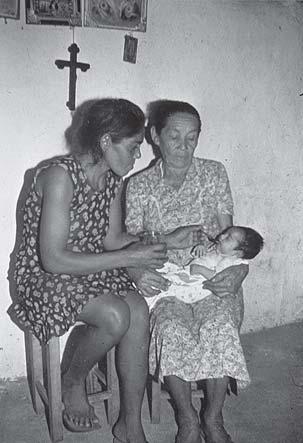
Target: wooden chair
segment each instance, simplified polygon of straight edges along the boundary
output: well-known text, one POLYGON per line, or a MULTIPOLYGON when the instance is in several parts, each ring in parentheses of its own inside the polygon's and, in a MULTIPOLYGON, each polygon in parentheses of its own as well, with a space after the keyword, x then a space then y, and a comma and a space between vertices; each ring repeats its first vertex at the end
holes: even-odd
MULTIPOLYGON (((30 331, 25 331, 25 344, 27 375, 28 383, 33 406, 36 413, 41 413, 45 409, 51 441, 55 443, 63 440, 62 406, 61 391, 60 350, 60 341, 58 337, 52 338, 47 345, 41 345, 30 331)), ((105 362, 101 362, 93 368, 86 381, 86 387, 88 395, 93 398, 93 402, 104 401, 106 409, 108 424, 113 425, 113 390, 114 348, 106 356, 105 362)))
MULTIPOLYGON (((163 384, 160 380, 156 380, 151 376, 149 376, 147 391, 150 413, 151 423, 156 424, 160 424, 161 412, 161 399, 165 399, 170 400, 171 398, 168 392, 165 388, 165 384, 163 384)), ((204 397, 204 391, 201 386, 201 384, 196 382, 191 383, 192 394, 192 398, 193 404, 197 403, 197 398, 199 401, 201 407, 201 401, 202 401, 204 397)))

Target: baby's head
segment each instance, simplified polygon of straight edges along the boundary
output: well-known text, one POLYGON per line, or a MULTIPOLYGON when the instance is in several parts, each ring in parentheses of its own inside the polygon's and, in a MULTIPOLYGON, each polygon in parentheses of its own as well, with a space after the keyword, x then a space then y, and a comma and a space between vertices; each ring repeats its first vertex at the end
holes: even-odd
POLYGON ((222 231, 216 238, 218 252, 225 255, 234 256, 245 259, 252 259, 260 252, 263 247, 264 242, 262 236, 252 228, 240 226, 231 226, 222 231))

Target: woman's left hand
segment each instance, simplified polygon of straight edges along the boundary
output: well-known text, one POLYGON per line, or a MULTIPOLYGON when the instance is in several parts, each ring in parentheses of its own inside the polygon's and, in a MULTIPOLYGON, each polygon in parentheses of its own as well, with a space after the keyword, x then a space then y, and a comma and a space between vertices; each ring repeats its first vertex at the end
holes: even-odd
POLYGON ((170 233, 163 236, 163 240, 167 245, 167 249, 183 249, 194 246, 194 245, 198 244, 201 239, 201 225, 191 225, 179 227, 170 233))
POLYGON ((241 265, 232 266, 225 269, 217 274, 211 279, 203 282, 203 288, 209 290, 217 296, 221 298, 229 295, 235 296, 240 289, 241 285, 248 273, 249 268, 248 265, 240 264, 241 265))

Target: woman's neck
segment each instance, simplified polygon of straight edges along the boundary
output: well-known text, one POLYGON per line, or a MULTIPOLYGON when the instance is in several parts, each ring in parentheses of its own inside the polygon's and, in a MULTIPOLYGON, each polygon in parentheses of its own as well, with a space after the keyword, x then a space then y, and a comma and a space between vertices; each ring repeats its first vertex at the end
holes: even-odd
POLYGON ((99 190, 99 191, 103 189, 105 185, 105 178, 108 171, 110 169, 106 162, 102 159, 96 164, 90 154, 84 154, 86 155, 81 155, 77 157, 81 164, 82 169, 85 173, 89 183, 94 190, 99 190))
POLYGON ((184 181, 189 168, 190 167, 182 168, 175 168, 168 165, 163 162, 163 177, 166 183, 176 188, 180 188, 184 181))

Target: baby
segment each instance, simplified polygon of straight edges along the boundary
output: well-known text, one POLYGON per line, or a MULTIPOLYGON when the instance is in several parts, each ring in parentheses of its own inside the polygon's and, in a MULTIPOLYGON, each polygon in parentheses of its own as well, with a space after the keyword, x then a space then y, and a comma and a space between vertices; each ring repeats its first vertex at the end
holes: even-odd
POLYGON ((172 296, 177 298, 186 303, 194 303, 201 300, 212 293, 202 287, 202 282, 211 279, 217 273, 228 267, 243 264, 248 264, 248 260, 252 259, 260 252, 263 247, 263 239, 261 235, 251 228, 239 226, 231 226, 222 231, 216 238, 213 246, 204 256, 200 245, 195 247, 193 253, 195 257, 188 265, 182 268, 174 263, 166 263, 160 271, 171 283, 168 290, 153 297, 147 297, 146 301, 151 310, 157 301, 161 298, 172 296))

